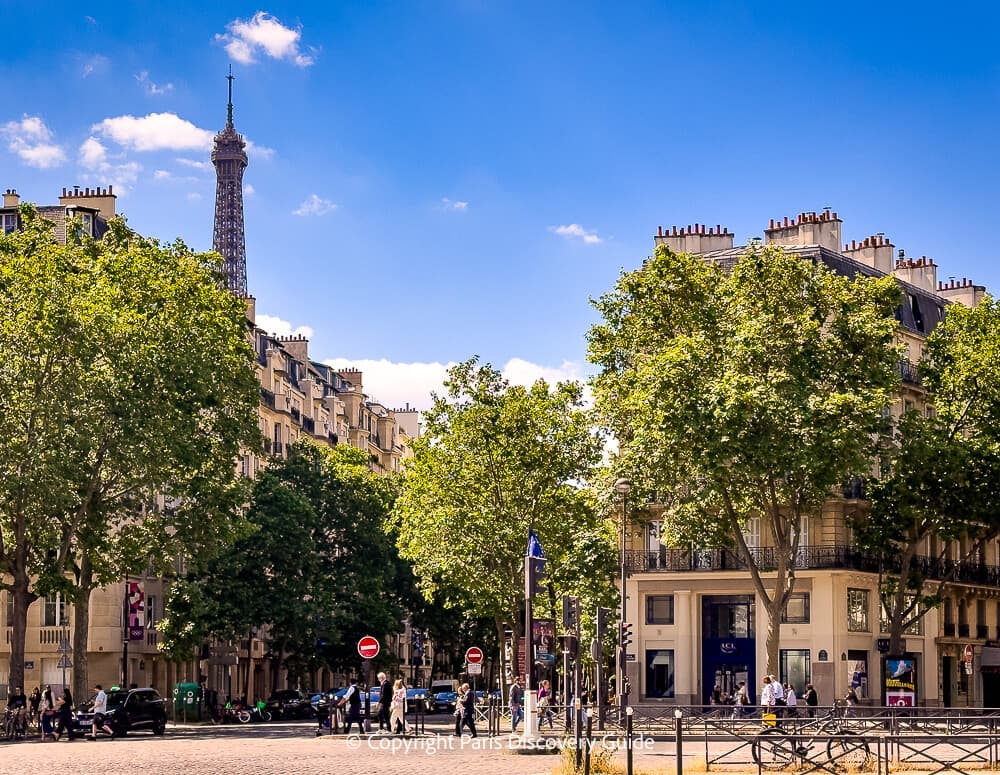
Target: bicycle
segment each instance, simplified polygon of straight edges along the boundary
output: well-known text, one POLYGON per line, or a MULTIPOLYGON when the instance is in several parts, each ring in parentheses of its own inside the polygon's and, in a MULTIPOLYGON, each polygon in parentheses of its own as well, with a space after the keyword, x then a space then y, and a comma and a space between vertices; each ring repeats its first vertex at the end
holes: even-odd
POLYGON ((751 747, 753 761, 765 770, 780 770, 791 766, 795 760, 807 758, 815 744, 823 745, 824 740, 816 738, 826 738, 826 753, 828 762, 857 769, 867 768, 871 758, 870 748, 864 738, 845 726, 847 703, 842 700, 837 700, 824 716, 818 719, 819 726, 814 732, 805 734, 786 731, 779 725, 763 728, 755 737, 751 747))
POLYGON ((6 707, 4 715, 2 725, 4 736, 8 739, 17 739, 26 737, 28 733, 28 726, 26 712, 24 709, 6 707))

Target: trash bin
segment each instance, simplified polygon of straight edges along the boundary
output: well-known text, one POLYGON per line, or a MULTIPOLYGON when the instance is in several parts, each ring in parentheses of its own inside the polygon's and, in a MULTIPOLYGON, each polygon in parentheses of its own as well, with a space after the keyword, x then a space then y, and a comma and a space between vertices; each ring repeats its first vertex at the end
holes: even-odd
POLYGON ((202 717, 202 705, 199 701, 199 687, 197 683, 186 682, 176 684, 174 691, 174 721, 200 721, 202 717))

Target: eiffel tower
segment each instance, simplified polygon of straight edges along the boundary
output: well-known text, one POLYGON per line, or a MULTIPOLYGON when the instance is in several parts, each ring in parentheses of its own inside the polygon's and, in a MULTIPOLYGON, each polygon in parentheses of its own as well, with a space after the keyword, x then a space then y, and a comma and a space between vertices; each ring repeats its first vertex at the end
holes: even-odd
POLYGON ((248 162, 245 139, 234 129, 232 95, 233 79, 231 68, 227 78, 229 85, 229 96, 226 127, 215 136, 211 160, 216 169, 217 179, 213 243, 213 247, 224 259, 225 286, 232 292, 242 298, 247 297, 246 262, 242 178, 248 162))

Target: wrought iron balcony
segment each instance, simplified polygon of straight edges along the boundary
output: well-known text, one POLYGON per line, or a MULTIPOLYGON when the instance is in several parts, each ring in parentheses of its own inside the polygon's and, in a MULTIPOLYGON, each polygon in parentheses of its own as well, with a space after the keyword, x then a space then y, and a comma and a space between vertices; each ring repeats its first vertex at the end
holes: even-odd
POLYGON ((275 394, 271 391, 262 387, 260 388, 261 398, 263 403, 272 409, 276 408, 275 407, 275 394))
POLYGON ((902 381, 909 384, 922 387, 922 383, 917 365, 911 362, 907 359, 899 359, 897 366, 898 372, 902 381))
MULTIPOLYGON (((697 549, 665 548, 651 551, 626 551, 623 559, 627 570, 631 572, 695 572, 748 569, 747 562, 733 550, 724 548, 697 549)), ((901 572, 901 558, 897 555, 880 556, 843 545, 822 545, 801 547, 794 557, 794 567, 798 569, 847 569, 873 573, 883 572, 897 574, 901 572)), ((918 556, 912 559, 911 568, 928 580, 950 580, 955 582, 1000 588, 1000 566, 940 559, 935 557, 918 556)), ((777 566, 776 552, 772 547, 750 548, 756 566, 765 571, 774 571, 777 566)))

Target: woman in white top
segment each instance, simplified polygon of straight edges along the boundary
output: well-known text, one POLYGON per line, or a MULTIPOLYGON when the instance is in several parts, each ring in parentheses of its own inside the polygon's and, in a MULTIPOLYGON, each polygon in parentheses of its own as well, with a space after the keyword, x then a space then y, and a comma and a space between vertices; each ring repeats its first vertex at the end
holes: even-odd
POLYGON ((394 684, 392 696, 391 707, 390 729, 397 734, 405 732, 406 690, 404 683, 402 679, 397 679, 394 684))

